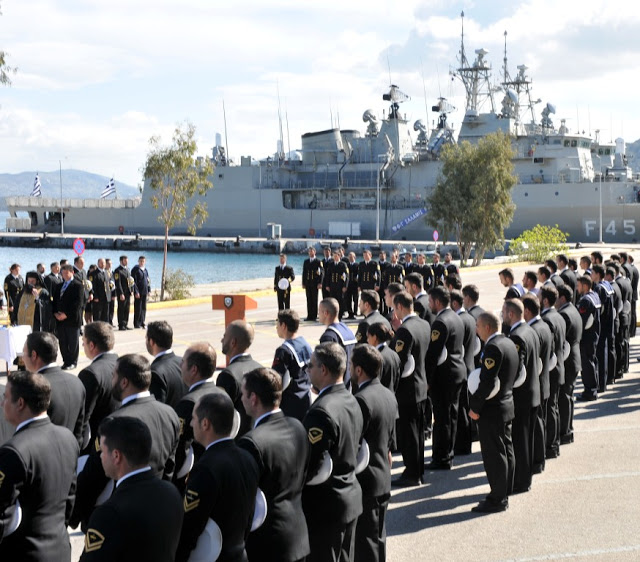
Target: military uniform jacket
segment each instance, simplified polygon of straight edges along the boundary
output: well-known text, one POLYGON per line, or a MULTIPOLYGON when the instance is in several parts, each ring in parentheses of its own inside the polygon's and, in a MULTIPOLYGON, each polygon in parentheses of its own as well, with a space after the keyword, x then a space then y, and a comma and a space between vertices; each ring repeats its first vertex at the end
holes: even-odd
POLYGON ((382 371, 379 378, 382 385, 389 389, 391 392, 395 393, 399 384, 401 372, 401 364, 399 355, 392 349, 385 343, 379 345, 378 348, 382 356, 383 362, 382 367, 382 371))
POLYGON ((358 287, 359 265, 356 261, 352 262, 346 262, 349 269, 349 285, 350 289, 354 289, 358 287))
POLYGON ((5 277, 4 284, 4 290, 5 296, 7 300, 7 306, 16 307, 18 306, 18 298, 22 291, 24 287, 24 281, 22 276, 14 277, 11 273, 5 277))
POLYGON ((347 286, 349 278, 349 266, 343 261, 336 262, 332 260, 325 267, 324 285, 332 291, 340 291, 347 286))
POLYGON ((115 284, 116 295, 118 299, 122 294, 125 298, 125 300, 129 299, 131 295, 137 293, 137 288, 128 268, 120 265, 114 270, 113 276, 113 280, 115 284))
POLYGON ((56 275, 50 272, 44 279, 44 284, 48 291, 52 299, 54 292, 54 288, 58 285, 63 283, 63 280, 60 274, 56 275))
POLYGON ((612 334, 615 316, 614 297, 614 292, 610 284, 606 281, 602 281, 593 285, 593 291, 598 295, 601 304, 600 315, 600 334, 604 336, 612 334))
POLYGON ((80 560, 84 562, 102 561, 107 562, 137 562, 145 560, 157 562, 173 562, 178 544, 183 516, 182 498, 174 486, 157 478, 151 471, 146 471, 128 477, 117 486, 109 499, 95 509, 89 521, 84 550, 80 560))
POLYGON ((322 285, 324 274, 324 269, 323 262, 316 258, 312 259, 308 258, 303 262, 302 284, 303 288, 317 288, 318 285, 322 285))
POLYGON ((363 420, 361 411, 355 398, 341 382, 323 390, 309 410, 303 421, 311 448, 311 453, 307 480, 315 476, 321 465, 324 452, 328 452, 333 462, 333 470, 331 476, 324 483, 314 486, 305 486, 302 497, 303 507, 307 522, 313 521, 320 525, 330 521, 339 524, 346 524, 357 518, 362 512, 362 494, 360 485, 355 474, 356 460, 363 429, 363 420))
POLYGON ((429 335, 431 331, 429 323, 423 320, 414 314, 405 318, 395 334, 390 347, 398 354, 401 364, 401 372, 405 367, 410 355, 414 358, 415 365, 413 373, 400 379, 396 393, 399 405, 405 404, 410 405, 419 403, 427 398, 427 379, 425 359, 429 345, 429 335))
POLYGON ((250 454, 237 446, 233 440, 217 441, 206 450, 191 471, 183 502, 184 518, 176 560, 176 562, 186 562, 209 518, 213 519, 220 528, 222 536, 222 549, 218 562, 246 562, 245 543, 251 527, 259 477, 258 466, 250 454))
POLYGON ((499 332, 486 343, 482 355, 480 369, 480 381, 477 391, 469 396, 469 406, 472 411, 483 416, 494 416, 506 423, 514 419, 513 385, 519 369, 519 356, 515 343, 499 332), (494 388, 496 377, 500 380, 500 388, 497 394, 490 399, 486 399, 494 388))
POLYGON ((363 438, 369 446, 370 456, 369 464, 357 477, 361 486, 363 496, 374 497, 390 494, 391 476, 388 458, 388 454, 394 442, 395 425, 398 414, 398 404, 393 392, 384 387, 377 377, 359 387, 355 397, 361 409, 363 420, 363 438))
POLYGON ((83 288, 83 305, 88 302, 91 291, 87 282, 88 281, 87 272, 83 269, 78 269, 75 265, 73 266, 74 278, 79 282, 80 282, 83 288))
POLYGON ((444 279, 446 271, 444 264, 440 263, 433 265, 434 282, 434 286, 442 286, 444 283, 444 279))
POLYGON ((282 411, 271 414, 260 420, 257 426, 238 441, 238 446, 248 451, 257 463, 259 474, 259 488, 264 492, 267 502, 267 517, 262 526, 250 534, 246 543, 247 554, 251 562, 261 560, 269 562, 275 558, 283 562, 294 562, 302 559, 310 553, 307 526, 302 507, 302 494, 310 452, 310 446, 305 428, 299 420, 287 416, 282 411))
POLYGON ((375 323, 382 323, 391 329, 391 326, 388 320, 377 310, 376 310, 367 315, 359 324, 355 336, 356 341, 359 343, 367 343, 367 334, 369 326, 375 323))
POLYGON ((566 340, 570 347, 570 354, 564 362, 565 376, 565 380, 569 380, 573 382, 581 370, 580 342, 582 338, 582 332, 583 326, 581 316, 573 303, 567 303, 559 309, 559 313, 565 321, 566 327, 566 340))
MULTIPOLYGON (((4 513, 18 498, 22 511, 22 522, 14 533, 0 542, 0 560, 9 561, 71 560, 71 548, 67 531, 67 519, 74 501, 76 464, 79 449, 77 441, 68 429, 54 425, 48 418, 35 420, 24 426, 6 443, 0 448, 0 470, 2 478, 0 485, 0 513, 4 513)), ((0 517, 0 538, 4 531, 5 520, 0 517)))
POLYGON ((248 354, 244 354, 236 357, 231 361, 227 367, 218 374, 216 381, 217 386, 224 388, 224 389, 233 401, 235 409, 240 413, 241 419, 240 431, 237 436, 241 436, 251 429, 252 419, 247 415, 241 400, 241 385, 244 374, 263 366, 256 361, 248 354))
POLYGON ((582 320, 582 337, 598 341, 601 329, 601 310, 602 306, 598 294, 593 291, 590 291, 578 300, 577 308, 582 320), (592 322, 589 318, 593 318, 592 322))
POLYGON ((397 282, 402 284, 404 279, 405 273, 404 269, 400 263, 393 264, 389 263, 382 273, 385 288, 391 283, 397 282))
POLYGON ((114 399, 111 392, 112 388, 112 378, 118 356, 111 352, 106 352, 94 359, 91 364, 84 368, 77 377, 84 386, 86 392, 85 399, 84 413, 86 422, 85 427, 84 443, 88 442, 91 436, 96 437, 98 433, 98 427, 102 420, 120 407, 120 402, 114 399))
POLYGON ((563 358, 563 354, 564 344, 566 340, 566 324, 565 320, 553 306, 541 312, 541 316, 544 322, 546 322, 550 329, 553 337, 553 350, 556 355, 557 361, 557 365, 551 372, 551 376, 556 378, 559 384, 564 384, 565 380, 565 370, 563 358))
POLYGON ((274 290, 281 290, 278 286, 278 282, 283 278, 289 280, 289 287, 284 292, 291 290, 291 283, 295 280, 295 276, 294 271, 292 266, 286 265, 283 268, 280 264, 275 268, 274 281, 274 290))
POLYGON ((109 302, 111 295, 111 291, 109 287, 109 282, 105 271, 96 268, 87 276, 92 285, 92 291, 94 300, 101 302, 109 302))
POLYGON ((574 271, 568 268, 563 269, 559 274, 564 284, 571 288, 573 292, 575 299, 577 282, 577 277, 574 271))
POLYGON ((425 292, 414 299, 414 310, 417 315, 421 318, 426 321, 427 321, 431 326, 435 318, 434 314, 433 314, 429 305, 429 298, 426 292, 425 292))
POLYGON ((85 415, 85 399, 86 393, 84 385, 76 376, 66 372, 55 366, 38 371, 49 381, 51 388, 51 399, 48 414, 53 424, 65 427, 71 431, 77 439, 79 446, 83 447, 86 420, 85 415))
POLYGON ((142 297, 147 296, 151 290, 151 286, 149 277, 148 270, 137 265, 135 265, 131 271, 131 275, 134 281, 138 294, 142 297))
POLYGON ((361 290, 374 290, 375 288, 380 286, 381 280, 381 273, 379 264, 373 260, 369 260, 368 262, 364 261, 360 262, 358 269, 358 284, 361 290))
MULTIPOLYGON (((281 407, 286 414, 297 418, 302 404, 306 412, 311 384, 309 377, 308 367, 311 357, 312 351, 310 346, 304 337, 300 336, 292 339, 285 340, 275 353, 272 367, 284 378, 287 373, 290 378, 289 386, 283 391, 281 407)), ((298 418, 302 419, 303 415, 298 418)))
POLYGON ((165 403, 174 408, 188 390, 182 379, 181 368, 181 358, 172 351, 155 358, 151 364, 151 383, 149 389, 151 393, 159 401, 165 403))
POLYGON ((622 311, 620 314, 620 320, 623 326, 628 326, 630 321, 630 314, 633 290, 630 280, 622 276, 618 276, 615 280, 615 284, 619 287, 622 306, 622 311))
POLYGON ((476 304, 468 309, 466 309, 467 313, 471 315, 477 323, 477 321, 480 315, 484 312, 485 312, 483 308, 476 304))
POLYGON ((333 342, 337 343, 345 350, 347 357, 347 366, 344 378, 345 384, 348 384, 350 379, 350 360, 353 349, 357 341, 355 336, 349 327, 345 324, 341 322, 337 322, 328 326, 324 333, 320 336, 319 343, 333 342))
POLYGON ((560 287, 564 285, 564 281, 560 275, 556 272, 555 272, 551 274, 550 280, 554 285, 556 288, 560 287))
POLYGON ((509 287, 505 296, 505 300, 514 299, 521 299, 524 295, 526 291, 521 284, 515 283, 509 287))
POLYGON ((519 363, 518 374, 521 365, 525 367, 527 373, 525 381, 521 386, 513 389, 514 404, 517 410, 533 409, 540 405, 540 386, 538 370, 538 359, 540 355, 539 344, 539 338, 532 328, 524 322, 520 322, 516 327, 511 329, 508 336, 515 343, 519 356, 519 363))
MULTIPOLYGON (((164 480, 172 480, 175 468, 175 458, 179 435, 179 422, 178 417, 174 410, 165 404, 159 402, 152 396, 137 398, 128 402, 112 413, 112 417, 127 416, 138 418, 146 424, 151 432, 152 442, 149 464, 154 475, 164 480)), ((84 530, 95 505, 96 500, 108 482, 108 478, 105 474, 100 459, 99 436, 94 436, 93 448, 86 462, 84 470, 78 475, 77 499, 70 525, 74 527, 81 522, 84 530)))
POLYGON ((631 274, 632 293, 632 299, 635 303, 638 299, 638 286, 640 278, 640 273, 635 265, 636 264, 630 264, 631 274))
POLYGON ((386 269, 390 264, 389 262, 380 260, 376 263, 378 263, 380 270, 380 287, 383 291, 386 287, 385 277, 384 272, 385 274, 386 269))
POLYGON ((476 321, 466 310, 460 309, 457 313, 464 326, 464 353, 463 358, 468 374, 475 368, 474 353, 476 342, 476 321))
POLYGON ((542 370, 539 375, 541 399, 544 400, 548 399, 550 395, 550 385, 549 364, 554 348, 554 343, 553 336, 549 327, 541 318, 536 318, 530 325, 539 338, 539 356, 542 362, 542 370))
POLYGON ((437 314, 431 328, 431 340, 426 357, 427 380, 429 381, 429 386, 435 385, 458 384, 466 380, 467 370, 464 360, 463 351, 465 331, 462 321, 452 309, 446 308, 437 314), (438 361, 445 346, 447 350, 447 359, 439 366, 438 361))
POLYGON ((83 288, 82 284, 74 279, 72 279, 62 295, 62 289, 64 286, 64 282, 56 286, 53 298, 53 313, 62 312, 66 314, 67 318, 61 322, 57 321, 60 324, 67 326, 79 328, 82 320, 83 304, 83 288))
POLYGON ((412 271, 412 273, 419 273, 423 278, 423 285, 426 291, 433 286, 433 272, 431 268, 428 264, 414 264, 412 271))

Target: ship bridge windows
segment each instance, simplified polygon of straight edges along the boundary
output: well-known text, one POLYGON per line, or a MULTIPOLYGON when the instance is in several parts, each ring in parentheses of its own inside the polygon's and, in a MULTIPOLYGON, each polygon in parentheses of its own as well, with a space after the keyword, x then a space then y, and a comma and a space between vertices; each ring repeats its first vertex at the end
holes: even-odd
POLYGON ((599 148, 598 151, 598 155, 601 156, 605 155, 607 156, 611 155, 611 149, 609 148, 599 148))

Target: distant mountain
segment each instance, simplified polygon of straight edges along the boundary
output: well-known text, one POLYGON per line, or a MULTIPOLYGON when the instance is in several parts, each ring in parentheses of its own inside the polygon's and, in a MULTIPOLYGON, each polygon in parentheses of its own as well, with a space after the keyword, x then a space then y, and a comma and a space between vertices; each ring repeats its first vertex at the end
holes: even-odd
MULTIPOLYGON (((0 210, 6 210, 4 197, 15 195, 29 196, 32 191, 36 174, 40 176, 42 197, 60 198, 60 170, 50 172, 41 172, 31 171, 14 174, 0 173, 0 210)), ((104 188, 112 178, 84 171, 72 169, 66 170, 62 169, 62 192, 63 198, 99 198, 104 188)), ((115 177, 116 193, 118 198, 129 198, 137 196, 141 193, 137 187, 121 183, 115 177)))
POLYGON ((626 149, 627 159, 629 164, 635 173, 640 172, 640 139, 639 139, 631 143, 626 143, 626 149))

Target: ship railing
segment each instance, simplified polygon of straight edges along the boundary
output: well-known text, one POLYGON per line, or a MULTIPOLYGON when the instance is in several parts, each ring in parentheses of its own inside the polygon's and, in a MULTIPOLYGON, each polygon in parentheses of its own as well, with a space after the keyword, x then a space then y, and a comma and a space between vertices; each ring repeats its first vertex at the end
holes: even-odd
MULTIPOLYGON (((116 209, 135 208, 140 205, 141 197, 129 199, 88 199, 66 198, 62 198, 62 206, 65 208, 107 209, 112 208, 116 209)), ((9 196, 5 198, 7 207, 50 208, 56 209, 61 207, 60 199, 22 196, 9 196)))

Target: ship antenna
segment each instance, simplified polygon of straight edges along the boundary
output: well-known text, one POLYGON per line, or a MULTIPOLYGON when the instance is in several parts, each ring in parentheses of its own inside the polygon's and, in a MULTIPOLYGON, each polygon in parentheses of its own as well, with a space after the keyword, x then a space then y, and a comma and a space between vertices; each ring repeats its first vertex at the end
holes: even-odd
POLYGON ((289 127, 288 116, 288 112, 285 107, 286 130, 287 128, 287 143, 289 158, 291 153, 290 146, 290 140, 289 127))
POLYGON ((226 153, 227 163, 230 163, 229 151, 228 146, 227 123, 226 118, 226 113, 224 99, 222 100, 223 110, 224 125, 225 133, 225 147, 226 153))
POLYGON ((465 67, 467 66, 466 61, 466 57, 464 47, 464 11, 461 11, 461 48, 460 52, 461 58, 461 67, 465 67))
POLYGON ((280 147, 280 151, 278 155, 279 160, 283 159, 284 144, 283 135, 282 121, 281 112, 281 104, 279 90, 279 82, 277 79, 277 87, 278 107, 279 129, 280 147))
POLYGON ((423 87, 423 91, 425 107, 427 122, 428 124, 428 108, 426 92, 426 88, 424 74, 423 61, 421 56, 420 58, 423 87))
POLYGON ((504 64, 503 72, 504 76, 504 82, 506 83, 508 80, 507 58, 507 32, 505 29, 504 34, 504 60, 503 58, 504 64))
POLYGON ((390 67, 390 63, 388 53, 387 51, 387 57, 386 55, 387 60, 388 70, 389 80, 389 84, 392 84, 391 75, 390 67))

